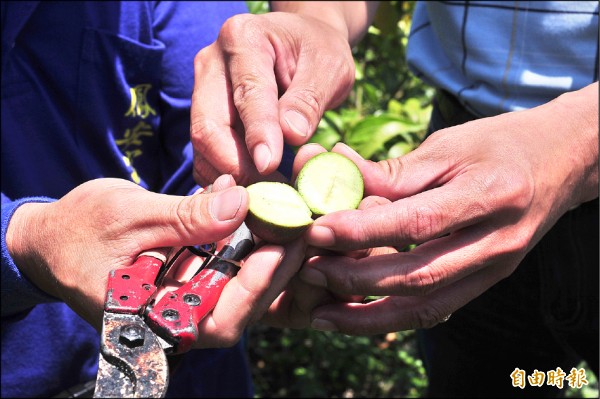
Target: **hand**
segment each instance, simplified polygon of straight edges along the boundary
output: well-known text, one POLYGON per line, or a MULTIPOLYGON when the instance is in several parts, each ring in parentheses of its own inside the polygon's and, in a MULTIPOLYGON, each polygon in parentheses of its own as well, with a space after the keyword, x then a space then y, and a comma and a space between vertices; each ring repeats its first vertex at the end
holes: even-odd
MULTIPOLYGON (((422 143, 420 147, 403 157, 377 163, 364 160, 345 145, 338 145, 332 150, 349 156, 356 162, 365 177, 366 195, 391 201, 367 209, 333 213, 317 219, 306 233, 306 240, 310 245, 342 251, 385 246, 401 249, 411 244, 419 244, 414 250, 356 259, 338 256, 312 258, 304 265, 298 276, 303 282, 341 294, 386 296, 372 303, 339 303, 318 307, 311 315, 313 327, 359 335, 431 327, 513 272, 525 255, 564 213, 572 207, 598 197, 598 83, 576 92, 566 94, 547 104, 530 110, 505 114, 438 131, 422 143)), ((295 171, 319 149, 311 145, 300 149, 294 167, 295 171)))
MULTIPOLYGON (((128 181, 108 178, 95 180, 82 184, 54 203, 26 203, 15 211, 6 235, 7 244, 11 255, 22 272, 41 289, 63 301, 100 331, 108 274, 111 270, 131 266, 140 252, 157 248, 166 248, 216 242, 230 235, 243 221, 247 213, 248 195, 243 187, 234 187, 235 181, 228 175, 214 181, 212 193, 181 197, 152 193, 128 181)), ((226 287, 214 312, 200 323, 200 335, 204 341, 197 343, 197 347, 229 346, 234 344, 265 297, 271 300, 279 293, 271 293, 288 282, 277 282, 276 278, 287 278, 298 270, 300 263, 282 262, 285 249, 275 246, 266 246, 259 249, 245 260, 245 267, 226 287)))
MULTIPOLYGON (((191 138, 194 149, 194 178, 203 186, 223 173, 230 173, 240 185, 245 185, 260 180, 285 180, 276 170, 281 161, 284 141, 292 145, 301 145, 310 138, 325 110, 341 103, 351 90, 354 80, 354 64, 348 41, 348 31, 343 28, 334 14, 326 10, 335 3, 315 3, 320 9, 319 16, 332 15, 329 19, 303 14, 281 13, 277 12, 260 15, 239 15, 231 18, 223 26, 216 42, 200 51, 195 58, 195 85, 192 99, 191 122, 191 138)), ((294 6, 313 6, 308 2, 289 2, 294 6)))
MULTIPOLYGON (((271 305, 261 322, 274 327, 300 329, 311 327, 318 327, 323 324, 318 321, 312 321, 311 316, 315 308, 330 304, 362 303, 366 297, 362 295, 346 295, 333 292, 324 287, 320 287, 305 283, 298 275, 294 275, 288 285, 271 305)), ((372 248, 365 250, 358 250, 346 252, 339 252, 312 247, 307 247, 304 252, 304 259, 309 259, 320 256, 345 256, 356 259, 398 252, 393 248, 372 248)), ((389 203, 389 199, 370 197, 361 202, 359 209, 366 209, 373 206, 389 203)), ((304 146, 303 155, 308 155, 311 151, 314 155, 325 150, 317 145, 304 146)))
MULTIPOLYGON (((199 324, 199 338, 194 347, 199 348, 229 347, 238 342, 247 326, 262 320, 271 304, 288 285, 290 281, 297 273, 303 261, 307 246, 303 240, 298 239, 293 242, 282 246, 262 243, 258 243, 256 248, 242 263, 241 268, 235 277, 227 283, 214 309, 199 324)), ((195 257, 194 262, 200 262, 199 258, 195 257)), ((197 270, 197 264, 190 269, 197 270)), ((280 314, 279 318, 287 316, 280 314)))

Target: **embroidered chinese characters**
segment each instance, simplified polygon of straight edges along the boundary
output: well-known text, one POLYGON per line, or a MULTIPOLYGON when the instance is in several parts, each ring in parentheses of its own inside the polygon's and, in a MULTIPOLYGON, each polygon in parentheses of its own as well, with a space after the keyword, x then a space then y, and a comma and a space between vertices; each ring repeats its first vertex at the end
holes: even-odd
POLYGON ((141 180, 133 165, 134 159, 142 155, 142 142, 145 137, 152 137, 154 134, 152 126, 144 121, 150 115, 156 116, 156 112, 150 105, 147 99, 147 95, 152 86, 151 84, 141 84, 131 88, 130 89, 131 100, 129 108, 124 115, 127 118, 132 118, 138 121, 133 128, 126 129, 122 138, 114 141, 123 153, 123 159, 125 163, 131 170, 131 177, 134 182, 139 184, 141 180))

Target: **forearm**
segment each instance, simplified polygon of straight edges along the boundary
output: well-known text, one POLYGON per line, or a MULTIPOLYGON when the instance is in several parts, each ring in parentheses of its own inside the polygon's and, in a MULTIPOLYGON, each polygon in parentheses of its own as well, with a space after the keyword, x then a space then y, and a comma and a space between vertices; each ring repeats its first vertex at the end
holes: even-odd
POLYGON ((316 2, 306 1, 270 1, 272 11, 288 12, 305 15, 315 18, 327 23, 346 35, 350 45, 355 45, 363 36, 366 32, 372 21, 379 5, 379 1, 320 1, 316 2))

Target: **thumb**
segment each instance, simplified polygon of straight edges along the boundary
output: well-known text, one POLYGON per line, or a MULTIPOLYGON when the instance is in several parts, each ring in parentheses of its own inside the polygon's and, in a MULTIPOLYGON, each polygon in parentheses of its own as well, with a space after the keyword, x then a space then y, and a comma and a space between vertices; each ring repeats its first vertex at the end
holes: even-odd
POLYGON ((144 247, 187 246, 211 243, 223 239, 234 232, 245 219, 248 208, 248 195, 245 189, 239 186, 235 186, 213 193, 198 193, 190 196, 180 197, 160 194, 148 193, 146 205, 140 204, 136 207, 140 213, 139 217, 134 219, 139 221, 137 228, 144 239, 144 247))

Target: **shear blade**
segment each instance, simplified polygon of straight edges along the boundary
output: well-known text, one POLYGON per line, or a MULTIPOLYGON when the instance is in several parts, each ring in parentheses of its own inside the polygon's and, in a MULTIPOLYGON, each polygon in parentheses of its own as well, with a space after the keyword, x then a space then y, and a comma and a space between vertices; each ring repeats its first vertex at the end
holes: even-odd
POLYGON ((168 385, 168 378, 169 374, 167 358, 158 338, 144 322, 140 316, 105 312, 99 361, 99 366, 94 397, 107 397, 114 398, 137 397, 160 398, 165 396, 168 385))

